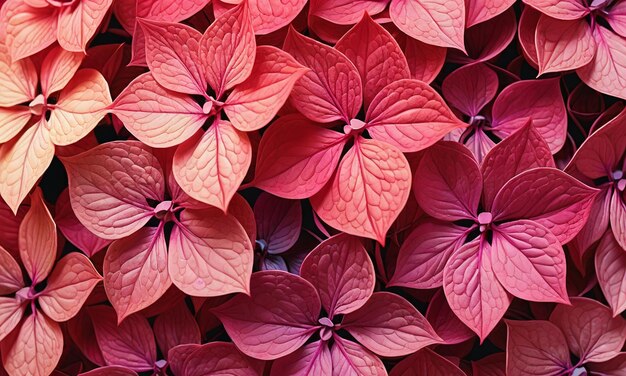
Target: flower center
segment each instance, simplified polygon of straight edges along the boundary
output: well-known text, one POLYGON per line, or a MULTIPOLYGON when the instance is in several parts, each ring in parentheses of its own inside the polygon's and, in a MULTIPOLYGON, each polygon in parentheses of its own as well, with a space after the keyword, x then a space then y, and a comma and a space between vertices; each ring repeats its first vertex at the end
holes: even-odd
POLYGON ((334 327, 334 323, 327 317, 323 317, 318 320, 318 322, 323 326, 320 330, 320 338, 324 341, 326 341, 330 339, 332 335, 332 332, 334 327))
POLYGON ((16 292, 15 296, 16 300, 20 302, 24 302, 32 300, 34 296, 34 292, 32 288, 30 287, 23 287, 23 288, 16 292))
POLYGON ((588 375, 587 370, 583 367, 578 367, 573 370, 571 375, 574 376, 586 376, 588 375))
POLYGON ((224 104, 223 102, 217 100, 210 96, 209 97, 203 105, 202 109, 204 114, 210 115, 214 115, 218 113, 221 109, 224 104))
POLYGON ((38 94, 29 105, 30 113, 36 116, 41 116, 44 112, 46 109, 47 105, 46 100, 42 94, 38 94))
POLYGON ((353 132, 357 132, 362 130, 365 126, 365 122, 361 120, 357 119, 351 119, 349 123, 344 126, 343 130, 345 134, 349 134, 353 132))
POLYGON ((167 200, 159 203, 153 210, 154 215, 159 219, 163 219, 166 215, 172 211, 173 205, 172 201, 171 200, 167 200))
POLYGON ((478 215, 477 219, 479 226, 480 231, 483 232, 489 228, 493 218, 492 214, 489 212, 482 212, 478 215))

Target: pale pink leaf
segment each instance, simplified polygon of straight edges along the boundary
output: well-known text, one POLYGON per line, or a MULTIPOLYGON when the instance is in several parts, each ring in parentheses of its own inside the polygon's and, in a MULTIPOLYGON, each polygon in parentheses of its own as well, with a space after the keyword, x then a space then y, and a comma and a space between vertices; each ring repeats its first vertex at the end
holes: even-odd
POLYGON ((185 193, 195 199, 226 211, 230 201, 236 192, 247 173, 251 163, 252 153, 252 146, 246 134, 233 127, 228 121, 216 119, 206 132, 197 134, 178 147, 174 156, 173 171, 175 179, 185 193))
POLYGON ((343 158, 330 182, 310 200, 316 213, 324 222, 337 229, 350 234, 374 239, 384 246, 386 234, 406 203, 410 194, 411 174, 408 162, 403 154, 394 147, 381 141, 359 138, 343 158))
POLYGON ((340 234, 327 239, 321 243, 306 257, 301 266, 301 276, 308 281, 316 288, 324 308, 332 320, 335 315, 353 312, 364 305, 373 293, 375 281, 374 267, 367 252, 358 238, 344 234, 340 234))
POLYGON ((242 131, 251 131, 259 129, 268 124, 287 100, 294 85, 308 70, 302 66, 292 57, 280 49, 270 46, 259 46, 256 50, 256 56, 252 70, 248 79, 236 86, 225 102, 223 109, 234 127, 242 131))
POLYGON ((389 11, 391 19, 398 28, 410 36, 427 44, 443 47, 450 47, 458 49, 465 52, 464 42, 463 40, 465 25, 465 2, 461 0, 444 1, 440 0, 392 0, 389 11))
POLYGON ((300 199, 307 198, 318 192, 329 181, 340 159, 342 150, 348 139, 345 135, 325 128, 298 115, 290 115, 281 117, 270 126, 261 139, 255 169, 255 177, 251 184, 280 197, 291 199, 300 199))
POLYGON ((535 42, 537 50, 539 70, 539 75, 546 73, 571 70, 579 68, 591 62, 594 57, 596 49, 596 44, 593 38, 591 28, 585 20, 560 20, 544 15, 539 18, 535 38, 535 42))
POLYGON ((294 352, 284 357, 278 359, 273 363, 270 376, 298 376, 321 375, 332 375, 332 364, 330 350, 326 342, 319 340, 318 341, 305 345, 294 352))
POLYGON ((227 332, 238 348, 246 354, 255 358, 267 360, 281 358, 299 349, 317 329, 317 321, 321 306, 319 298, 314 286, 304 279, 282 271, 262 271, 252 274, 250 296, 239 294, 213 311, 223 324, 227 332))
POLYGON ((28 305, 26 305, 14 298, 4 297, 0 297, 0 341, 2 341, 5 337, 11 333, 20 322, 28 305))
POLYGON ((476 24, 492 19, 505 11, 515 3, 515 0, 490 1, 486 0, 465 0, 466 12, 466 29, 476 24))
POLYGON ((42 62, 40 83, 43 96, 47 98, 52 94, 62 89, 68 84, 79 68, 84 57, 84 53, 67 51, 60 47, 55 47, 48 52, 42 62))
POLYGON ((232 343, 218 342, 214 342, 203 345, 193 352, 186 360, 184 371, 185 376, 225 375, 234 376, 258 376, 262 366, 261 362, 249 358, 242 354, 232 343))
POLYGON ((127 129, 138 139, 148 145, 162 148, 177 145, 188 139, 197 132, 208 118, 200 106, 189 96, 164 89, 156 81, 151 73, 146 73, 133 80, 116 99, 111 107, 112 111, 124 124, 127 129))
POLYGON ((606 232, 597 247, 595 257, 595 269, 599 285, 615 316, 626 310, 626 254, 616 241, 610 232, 606 232))
POLYGON ((97 31, 108 12, 113 0, 81 0, 74 6, 70 6, 62 7, 59 14, 58 25, 58 42, 65 50, 72 51, 86 51, 87 44, 97 31))
POLYGON ((28 123, 32 116, 29 108, 25 106, 14 106, 8 108, 0 107, 0 144, 8 141, 15 137, 28 123))
POLYGON ((7 295, 17 291, 24 286, 22 272, 19 265, 10 253, 0 246, 0 295, 7 295))
POLYGON ((118 239, 132 234, 145 225, 153 215, 154 210, 148 205, 146 198, 160 202, 164 199, 165 184, 162 170, 158 160, 151 152, 150 148, 137 141, 118 141, 103 144, 81 154, 63 159, 68 175, 70 199, 76 216, 88 229, 104 239, 118 239))
POLYGON ((429 349, 424 349, 400 361, 392 370, 389 375, 392 376, 421 376, 425 375, 432 376, 465 376, 466 374, 462 371, 452 362, 440 355, 429 349))
POLYGON ((3 8, 3 16, 2 23, 6 22, 6 30, 5 43, 9 48, 13 62, 32 55, 46 48, 57 40, 57 28, 58 8, 50 6, 39 8, 30 6, 26 1, 14 0, 6 2, 3 8))
POLYGON ((372 138, 384 141, 399 148, 402 152, 414 152, 424 149, 438 141, 451 131, 457 128, 463 128, 467 126, 456 117, 438 93, 428 85, 420 81, 414 80, 398 80, 382 88, 373 99, 366 115, 366 127, 372 138))
POLYGON ((571 367, 569 351, 563 333, 551 322, 542 320, 524 321, 511 321, 506 321, 508 329, 507 351, 507 376, 526 376, 530 375, 543 376, 556 376, 564 374, 571 367))
POLYGON ((185 304, 179 304, 171 309, 157 316, 153 324, 154 332, 158 346, 163 354, 168 354, 170 350, 176 346, 183 344, 199 344, 201 340, 201 334, 197 323, 193 316, 185 304))
POLYGON ((295 244, 299 237, 302 223, 302 208, 300 202, 296 200, 285 200, 263 192, 257 199, 254 206, 254 215, 256 219, 257 238, 266 242, 267 253, 274 254, 282 253, 288 250, 295 244))
POLYGON ((611 309, 594 300, 581 297, 571 297, 572 306, 558 305, 552 313, 550 319, 563 333, 572 353, 576 355, 582 363, 591 362, 603 362, 611 359, 618 355, 623 346, 626 339, 626 322, 621 316, 613 317, 611 309))
POLYGON ((0 90, 3 94, 0 98, 0 106, 5 107, 13 106, 25 102, 33 100, 37 94, 37 86, 38 78, 36 68, 32 61, 28 58, 13 62, 11 58, 9 50, 5 44, 0 41, 0 90))
POLYGON ((224 295, 229 293, 242 292, 246 293, 250 291, 249 282, 252 271, 253 257, 253 249, 246 232, 233 216, 221 213, 218 209, 211 208, 200 210, 194 210, 188 209, 182 212, 170 236, 168 260, 168 268, 171 280, 179 289, 189 295, 206 297, 224 295))
POLYGON ((38 299, 40 305, 43 312, 50 318, 58 322, 64 322, 76 315, 83 305, 96 285, 102 278, 88 258, 80 253, 70 253, 59 261, 48 279, 46 288, 42 292, 38 299))
POLYGON ((358 113, 363 103, 362 83, 357 69, 347 57, 337 50, 319 42, 295 32, 291 27, 284 43, 283 49, 310 70, 297 81, 291 93, 290 102, 295 107, 306 117, 316 122, 328 122, 340 120, 348 124, 358 113))
POLYGON ((158 300, 167 290, 171 284, 167 266, 167 248, 163 226, 155 227, 144 227, 129 236, 115 241, 109 246, 103 262, 104 286, 109 300, 117 313, 118 322, 122 322, 126 317, 149 306, 158 300))
POLYGON ((335 336, 335 341, 331 349, 332 372, 331 376, 382 376, 386 375, 385 367, 380 359, 369 351, 356 343, 335 336))
POLYGON ((484 64, 479 63, 464 66, 450 73, 444 80, 442 86, 442 92, 444 97, 451 106, 472 117, 479 115, 480 111, 494 98, 498 90, 498 75, 490 68, 484 64))
POLYGON ((597 49, 594 59, 587 65, 578 69, 577 72, 582 81, 593 89, 605 94, 621 98, 626 98, 626 53, 622 47, 625 39, 600 25, 597 25, 593 32, 593 36, 597 45, 597 49))
POLYGON ((553 18, 564 20, 570 20, 581 19, 590 12, 586 6, 583 0, 523 0, 524 3, 553 18))

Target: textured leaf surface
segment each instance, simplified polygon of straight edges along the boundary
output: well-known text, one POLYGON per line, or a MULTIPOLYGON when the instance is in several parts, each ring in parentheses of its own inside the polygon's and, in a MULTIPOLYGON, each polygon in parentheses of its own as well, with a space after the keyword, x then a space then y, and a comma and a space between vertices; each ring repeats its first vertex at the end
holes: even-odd
POLYGON ((0 295, 7 295, 17 291, 24 286, 24 283, 21 270, 19 265, 10 253, 0 246, 0 295))
POLYGON ((578 69, 577 73, 583 82, 584 82, 593 89, 605 94, 611 95, 620 98, 626 98, 626 54, 621 47, 624 42, 623 38, 602 26, 597 26, 593 32, 593 36, 597 45, 597 49, 594 59, 587 65, 578 69))
POLYGON ((386 371, 382 362, 379 358, 364 348, 357 344, 348 340, 344 340, 339 337, 335 337, 336 342, 331 349, 331 359, 333 367, 332 376, 344 375, 349 376, 358 376, 362 375, 373 376, 385 375, 386 371))
POLYGON ((564 20, 570 20, 579 19, 585 16, 588 12, 582 0, 524 0, 524 3, 554 18, 564 20))
POLYGON ((31 196, 31 206, 24 218, 19 229, 19 239, 20 257, 25 268, 33 284, 43 281, 51 271, 55 261, 57 249, 57 241, 56 226, 43 200, 41 189, 36 189, 31 196))
POLYGON ((36 95, 37 84, 38 78, 35 66, 30 59, 24 59, 16 61, 12 61, 11 56, 7 47, 4 43, 0 43, 0 90, 4 93, 0 99, 0 106, 4 107, 13 106, 34 99, 36 95))
POLYGON ((73 7, 66 7, 60 10, 58 25, 58 32, 57 30, 59 44, 65 49, 71 51, 85 51, 87 44, 92 37, 98 30, 98 28, 105 17, 109 8, 114 0, 84 0, 79 2, 73 7))
POLYGON ((465 1, 467 18, 466 16, 466 26, 467 28, 493 18, 502 13, 512 6, 516 2, 513 0, 496 1, 480 0, 471 0, 465 1))
POLYGON ((201 340, 201 334, 197 322, 185 304, 180 304, 167 311, 159 315, 155 320, 153 326, 155 336, 158 346, 162 353, 169 354, 171 349, 179 345, 186 345, 199 344, 201 340))
POLYGON ((443 97, 454 107, 458 109, 467 115, 472 116, 478 115, 485 105, 491 101, 496 95, 498 88, 498 77, 496 73, 485 64, 474 64, 464 66, 450 73, 444 80, 442 86, 443 97))
POLYGON ((546 73, 564 71, 580 68, 591 62, 595 54, 596 48, 596 44, 593 38, 592 31, 588 23, 583 20, 560 20, 544 15, 539 18, 535 39, 536 43, 540 75, 546 73))
POLYGON ((13 331, 13 330, 20 322, 24 314, 26 307, 20 302, 14 298, 4 297, 0 297, 0 317, 1 321, 0 326, 0 341, 2 340, 13 331))
POLYGON ((328 374, 332 374, 332 363, 330 350, 326 342, 320 340, 306 345, 292 353, 275 361, 272 366, 271 376, 306 376, 316 374, 324 375, 328 374))
POLYGON ((193 352, 187 359, 187 363, 185 367, 184 375, 189 376, 220 375, 245 376, 256 376, 259 374, 254 363, 255 361, 248 358, 240 352, 237 349, 232 343, 214 342, 202 346, 193 352))
POLYGON ((48 97, 52 94, 64 88, 72 78, 80 66, 84 56, 81 52, 71 52, 58 47, 49 50, 41 64, 41 76, 40 81, 42 93, 44 97, 48 97))
POLYGON ((6 39, 5 43, 9 48, 12 59, 16 61, 32 55, 44 49, 53 43, 57 38, 57 23, 58 13, 54 7, 42 7, 44 8, 31 7, 28 3, 21 1, 9 1, 3 10, 4 12, 3 22, 6 22, 6 39))
POLYGON ((264 240, 267 244, 267 251, 271 254, 276 254, 284 252, 290 249, 297 241, 300 233, 302 222, 302 208, 300 202, 293 200, 287 200, 276 197, 266 193, 262 193, 255 202, 254 209, 254 215, 256 219, 257 238, 264 240))
POLYGON ((423 375, 436 376, 463 376, 466 374, 450 361, 429 349, 424 349, 404 359, 393 368, 389 375, 392 376, 419 376, 423 375))
POLYGON ((610 232, 607 232, 602 238, 597 247, 595 258, 595 265, 598 282, 607 300, 613 311, 614 316, 626 310, 626 254, 616 241, 610 232))

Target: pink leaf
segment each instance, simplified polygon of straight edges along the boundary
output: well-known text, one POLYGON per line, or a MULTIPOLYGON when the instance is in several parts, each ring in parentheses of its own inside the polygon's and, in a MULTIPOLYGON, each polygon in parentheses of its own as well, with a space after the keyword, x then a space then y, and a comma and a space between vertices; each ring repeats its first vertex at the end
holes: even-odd
POLYGON ((193 352, 202 346, 198 344, 184 344, 171 348, 167 354, 167 358, 169 367, 173 374, 178 375, 184 375, 184 369, 186 364, 189 357, 193 352))
POLYGON ((454 251, 462 246, 469 229, 449 223, 432 220, 419 224, 402 243, 399 251, 395 273, 387 285, 392 286, 410 287, 416 289, 428 289, 443 286, 443 270, 446 263, 454 251))
POLYGON ((579 250, 581 257, 589 250, 591 246, 601 238, 609 227, 610 207, 612 195, 612 189, 602 189, 593 201, 588 218, 594 218, 594 220, 587 220, 583 227, 570 244, 571 247, 574 247, 579 250))
POLYGON ((373 352, 383 356, 401 356, 409 354, 431 344, 441 341, 428 322, 414 306, 400 296, 386 292, 377 292, 372 295, 363 306, 353 312, 346 314, 340 326, 345 329, 363 345, 373 352))
POLYGON ((521 128, 510 136, 505 139, 492 149, 485 157, 481 165, 481 170, 483 178, 483 190, 485 209, 491 210, 495 197, 505 183, 517 175, 527 170, 537 167, 556 167, 548 145, 533 125, 531 120, 527 119, 526 124, 521 128))
POLYGON ((458 109, 466 115, 473 116, 479 115, 480 111, 495 97, 498 89, 498 77, 496 73, 486 65, 478 64, 466 65, 450 73, 444 80, 442 86, 443 95, 450 105, 458 109))
POLYGON ((250 205, 242 195, 236 194, 231 201, 228 209, 228 213, 236 218, 238 222, 242 225, 246 232, 252 244, 256 242, 257 236, 257 232, 255 216, 253 210, 250 205))
POLYGON ((506 376, 506 353, 502 352, 498 353, 492 354, 477 361, 472 361, 472 370, 474 376, 506 376))
POLYGON ((112 111, 124 124, 131 133, 141 141, 148 145, 162 148, 177 145, 188 139, 200 129, 208 117, 197 103, 189 96, 167 90, 159 85, 151 73, 146 73, 133 80, 116 99, 112 106, 112 111))
POLYGON ((501 92, 494 103, 492 112, 494 133, 501 138, 507 137, 525 125, 529 116, 532 120, 535 128, 548 144, 553 154, 560 150, 565 141, 567 129, 567 115, 562 97, 558 78, 550 79, 520 81, 510 85, 501 92))
POLYGON ((277 271, 263 271, 252 274, 250 296, 239 294, 213 311, 223 324, 228 334, 239 349, 249 356, 265 360, 276 359, 294 352, 304 344, 316 329, 317 321, 321 306, 316 290, 308 281, 285 272, 277 271))
POLYGON ((489 20, 470 27, 465 30, 465 44, 467 51, 467 56, 462 55, 460 51, 450 50, 448 59, 452 61, 457 61, 466 63, 477 62, 486 62, 501 54, 511 42, 515 36, 516 30, 516 14, 512 7, 508 10, 489 20), (494 34, 493 30, 501 30, 494 34))
POLYGON ((617 316, 626 309, 626 269, 626 252, 619 246, 610 231, 605 233, 597 247, 595 258, 595 268, 598 281, 602 291, 613 311, 613 316, 617 316))
POLYGON ((444 64, 446 56, 446 48, 431 45, 423 43, 415 39, 409 37, 405 37, 405 42, 400 44, 408 63, 412 79, 420 80, 426 83, 431 83, 440 72, 444 64))
POLYGON ((174 156, 173 171, 176 181, 186 194, 195 199, 226 211, 230 201, 247 173, 251 162, 252 154, 252 147, 247 135, 233 127, 228 121, 216 119, 206 132, 197 134, 178 147, 174 156))
POLYGON ((301 267, 301 276, 308 281, 316 288, 324 308, 332 320, 335 315, 353 312, 364 305, 370 297, 374 289, 375 277, 374 267, 365 249, 358 238, 344 234, 340 234, 332 237, 319 244, 304 260, 301 267))
POLYGON ((584 66, 591 62, 594 57, 596 49, 596 44, 593 38, 591 28, 585 20, 560 20, 544 15, 539 18, 536 33, 536 45, 538 57, 539 75, 546 73, 564 71, 576 69, 584 66))
POLYGON ((76 73, 85 55, 78 52, 70 52, 59 47, 55 47, 48 52, 42 62, 41 69, 41 90, 46 99, 52 94, 64 88, 76 73))
POLYGON ((2 341, 5 337, 11 333, 20 322, 23 316, 27 306, 21 302, 14 298, 4 297, 0 297, 0 341, 2 341))
POLYGON ((224 111, 234 126, 241 131, 251 131, 259 129, 267 125, 286 101, 294 85, 308 70, 300 65, 293 57, 279 49, 269 46, 259 46, 256 50, 256 55, 253 68, 248 79, 237 86, 228 97, 224 105, 224 111))
POLYGON ((582 0, 524 0, 524 3, 553 18, 564 20, 571 20, 580 19, 589 13, 589 11, 582 0))
POLYGON ((546 228, 534 222, 525 220, 495 225, 493 231, 492 249, 489 255, 494 273, 501 285, 511 294, 525 300, 546 302, 569 303, 566 287, 566 268, 565 255, 557 238, 546 228))
POLYGON ((93 323, 97 340, 107 365, 117 365, 126 367, 135 371, 143 371, 152 370, 156 359, 156 346, 151 328, 148 322, 144 317, 137 315, 133 315, 128 317, 117 326, 116 313, 112 308, 104 306, 89 307, 89 314, 93 323))
POLYGON ((363 86, 363 93, 365 108, 368 108, 374 97, 387 85, 398 80, 411 78, 408 64, 400 47, 388 31, 374 21, 366 12, 361 20, 336 43, 335 48, 353 62, 359 72, 363 86))
POLYGON ((554 376, 561 375, 571 367, 569 350, 565 338, 559 328, 550 322, 541 320, 525 321, 506 321, 508 329, 507 354, 507 376, 538 375, 554 376))
POLYGON ((335 342, 331 349, 331 358, 333 371, 331 375, 354 376, 374 376, 385 375, 386 371, 382 362, 379 358, 361 346, 353 342, 335 336, 335 342))
POLYGON ((202 36, 200 32, 186 25, 175 23, 158 22, 142 19, 137 20, 144 33, 146 41, 146 60, 153 77, 162 87, 179 93, 205 95, 206 91, 206 83, 203 68, 200 64, 199 51, 202 36))
POLYGON ((117 366, 104 366, 106 367, 101 367, 90 371, 79 374, 79 376, 137 376, 137 373, 125 367, 117 366))
POLYGON ((398 80, 381 89, 374 98, 366 114, 366 127, 372 138, 384 141, 399 148, 402 152, 413 152, 421 150, 435 143, 452 130, 467 127, 451 111, 442 98, 429 86, 422 82, 415 80, 398 80))
POLYGON ((6 142, 14 138, 29 122, 32 116, 28 107, 24 106, 15 106, 7 108, 0 107, 0 143, 6 142))
POLYGON ((20 327, 2 341, 2 363, 9 374, 13 376, 47 376, 54 370, 61 356, 63 348, 63 335, 60 326, 36 309, 31 315, 24 319, 20 327))
POLYGON ((87 299, 98 282, 102 279, 89 259, 80 253, 70 253, 59 261, 56 265, 48 280, 47 286, 39 297, 39 303, 43 312, 50 318, 58 322, 63 322, 68 320, 77 314, 87 299))
POLYGON ((593 89, 602 93, 622 98, 626 98, 626 57, 621 48, 625 39, 602 26, 598 25, 593 31, 593 36, 597 45, 597 49, 594 59, 587 65, 578 69, 577 72, 582 81, 593 89))
POLYGON ((361 20, 364 13, 371 15, 375 15, 384 11, 387 2, 374 0, 333 0, 331 1, 316 1, 310 4, 310 12, 314 15, 335 23, 343 25, 348 25, 356 23, 361 20))
POLYGON ((619 3, 612 4, 610 10, 606 16, 606 19, 614 32, 623 37, 626 37, 626 4, 617 2, 619 3))
POLYGON ((483 0, 465 0, 466 10, 466 29, 474 25, 491 19, 502 13, 512 6, 515 2, 515 0, 507 0, 494 2, 483 0))
POLYGON ((68 174, 70 199, 76 216, 88 229, 104 239, 117 239, 130 235, 145 225, 153 215, 153 209, 148 205, 146 198, 161 202, 164 197, 165 184, 162 171, 157 158, 152 155, 150 148, 137 141, 118 141, 102 144, 84 153, 62 159, 68 174))
POLYGON ((465 4, 463 0, 444 1, 438 0, 392 0, 389 11, 391 18, 397 27, 410 36, 425 43, 442 47, 449 47, 456 48, 464 52, 465 50, 463 39, 465 24, 465 4))
POLYGON ((528 219, 544 226, 554 234, 562 245, 567 243, 578 233, 585 223, 598 190, 586 186, 570 176, 554 168, 534 168, 518 175, 505 184, 498 193, 493 203, 492 210, 494 221, 503 221, 519 219, 528 219))
POLYGON ((291 199, 298 199, 307 198, 318 192, 329 180, 333 174, 341 156, 342 149, 347 141, 347 137, 340 133, 326 129, 298 115, 290 115, 281 117, 270 126, 261 139, 258 151, 254 179, 251 184, 280 197, 291 199))
POLYGON ((482 188, 482 176, 478 165, 463 145, 451 142, 442 142, 426 150, 416 170, 414 180, 414 193, 420 207, 428 214, 438 219, 446 221, 454 221, 462 219, 473 219, 477 214, 482 188))
POLYGON ((246 232, 233 216, 225 214, 214 208, 208 208, 203 210, 184 210, 175 224, 170 238, 168 260, 168 268, 171 280, 177 287, 188 295, 205 297, 225 295, 229 293, 242 292, 246 293, 250 291, 249 279, 252 272, 253 256, 253 249, 246 232))
POLYGON ((183 344, 199 344, 201 340, 201 334, 197 323, 189 310, 185 304, 180 304, 156 317, 154 324, 154 332, 159 348, 163 354, 168 354, 170 350, 176 346, 183 344))
POLYGON ((538 68, 538 62, 536 40, 536 32, 538 21, 543 14, 531 7, 524 7, 519 20, 518 31, 518 39, 524 56, 531 66, 538 68))
MULTIPOLYGON (((626 249, 626 194, 624 190, 614 189, 610 206, 610 221, 614 236, 617 241, 623 249, 626 249)), ((625 178, 620 180, 624 182, 625 178)))
POLYGON ((19 231, 19 240, 20 256, 23 264, 33 284, 33 285, 45 280, 52 268, 56 257, 57 247, 57 241, 56 226, 43 200, 41 189, 37 188, 31 196, 31 206, 20 226, 19 231))
POLYGON ((291 104, 309 119, 319 122, 328 122, 339 120, 347 123, 356 116, 360 109, 363 101, 362 84, 358 70, 350 60, 339 51, 296 32, 291 27, 284 43, 283 49, 294 57, 299 63, 311 69, 295 84, 291 94, 291 104))
POLYGON ((237 349, 232 343, 218 342, 212 342, 204 345, 197 349, 187 358, 184 373, 185 376, 221 375, 244 376, 257 376, 262 368, 262 364, 258 361, 248 358, 240 352, 237 349))
POLYGON ((464 372, 451 362, 445 358, 429 349, 424 349, 404 359, 395 366, 390 373, 390 376, 420 376, 424 375, 433 376, 465 376, 464 372))
POLYGON ((326 342, 319 340, 302 347, 294 352, 284 357, 278 359, 272 364, 271 376, 298 376, 321 375, 327 375, 332 374, 332 363, 330 350, 326 342))
POLYGON ((215 91, 217 100, 228 90, 247 79, 252 70, 255 58, 256 43, 247 4, 243 1, 241 4, 219 17, 205 32, 200 42, 200 58, 203 63, 206 79, 210 86, 215 91))
POLYGON ((58 40, 60 45, 65 49, 71 51, 85 51, 89 40, 94 36, 103 20, 107 14, 109 8, 114 0, 83 0, 78 2, 75 6, 61 8, 58 22, 58 40))
POLYGON ((254 206, 254 211, 256 219, 257 238, 266 242, 267 252, 271 254, 278 254, 287 251, 295 244, 299 237, 302 223, 302 209, 299 201, 282 199, 263 192, 257 199, 254 206))
POLYGON ((58 12, 56 7, 47 6, 42 8, 32 7, 26 1, 12 0, 7 2, 3 9, 3 18, 1 22, 5 24, 6 30, 5 43, 9 48, 12 60, 16 61, 32 55, 44 49, 56 41, 57 37, 57 24, 58 12))
POLYGON ((8 295, 17 291, 24 286, 22 272, 19 265, 10 253, 0 246, 0 295, 8 295))
POLYGON ((430 301, 426 313, 426 317, 428 321, 432 326, 438 336, 442 338, 442 342, 449 345, 459 344, 473 338, 474 334, 466 325, 461 322, 450 308, 447 302, 443 289, 438 289, 430 301))
POLYGON ((612 359, 606 362, 601 363, 589 364, 588 366, 591 371, 595 373, 602 374, 618 376, 622 376, 626 375, 626 353, 620 353, 619 355, 612 359))
POLYGON ((500 320, 511 303, 511 297, 497 280, 493 272, 489 255, 492 250, 489 244, 480 237, 466 244, 454 253, 444 268, 444 291, 451 308, 460 320, 481 337, 481 343, 493 329, 500 320))
POLYGON ((104 286, 108 297, 117 314, 118 322, 122 322, 126 317, 149 306, 158 300, 167 290, 171 284, 167 266, 167 249, 163 225, 157 227, 144 227, 127 237, 115 241, 109 246, 103 262, 104 286))
POLYGON ((33 100, 37 94, 37 71, 32 61, 28 58, 17 61, 12 61, 9 50, 5 44, 0 42, 0 89, 3 94, 0 98, 0 106, 5 107, 13 106, 25 102, 33 100))
POLYGON ((607 307, 596 301, 587 298, 577 297, 571 297, 572 306, 558 305, 552 313, 550 319, 563 333, 572 353, 578 357, 582 363, 591 362, 603 362, 611 359, 618 355, 623 346, 626 339, 626 321, 621 317, 613 317, 611 310, 607 307))
MULTIPOLYGON (((285 27, 295 19, 305 6, 307 2, 306 0, 287 0, 273 1, 247 0, 251 22, 256 35, 266 35, 285 27)), ((220 0, 213 3, 214 11, 217 17, 218 9, 229 5, 238 3, 238 1, 228 0, 220 0)))
POLYGON ((329 225, 349 234, 371 238, 384 245, 387 231, 400 213, 410 195, 411 173, 407 160, 401 152, 392 146, 380 141, 358 138, 353 146, 343 158, 332 180, 319 192, 311 198, 311 203, 317 215, 329 225))

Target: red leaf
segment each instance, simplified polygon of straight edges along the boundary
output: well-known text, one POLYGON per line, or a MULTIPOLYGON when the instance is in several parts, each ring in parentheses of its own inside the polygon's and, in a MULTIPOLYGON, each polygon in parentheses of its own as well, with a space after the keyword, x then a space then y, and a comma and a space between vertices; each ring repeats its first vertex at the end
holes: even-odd
POLYGON ((187 358, 184 373, 185 376, 223 375, 242 376, 258 376, 262 370, 263 363, 249 358, 239 352, 233 344, 221 342, 214 342, 203 345, 196 350, 187 358))
POLYGON ((202 346, 198 344, 184 344, 171 348, 167 355, 167 357, 169 368, 174 375, 184 375, 184 371, 186 363, 188 358, 193 352, 202 346))
POLYGON ((626 309, 626 252, 619 246, 610 231, 605 233, 597 247, 595 258, 595 268, 598 281, 602 291, 613 311, 613 316, 617 316, 626 309))
POLYGON ((438 289, 430 301, 428 307, 426 314, 427 319, 437 334, 443 339, 443 343, 450 345, 458 344, 466 341, 474 337, 474 333, 465 325, 460 321, 450 308, 447 302, 443 289, 438 289))
POLYGON ((159 348, 163 354, 168 354, 171 349, 178 345, 193 344, 199 344, 201 340, 201 336, 199 328, 194 318, 185 304, 179 304, 171 309, 157 316, 154 322, 154 332, 157 342, 159 348))
POLYGON ((431 83, 437 76, 443 67, 446 56, 446 48, 431 45, 423 43, 415 39, 408 37, 404 37, 404 43, 400 43, 408 63, 411 75, 411 78, 422 81, 426 83, 431 83))
MULTIPOLYGON (((283 0, 279 1, 273 0, 268 2, 260 0, 248 0, 247 2, 249 9, 250 17, 253 28, 256 35, 267 35, 284 27, 293 21, 301 12, 307 2, 306 0, 283 0)), ((238 1, 228 0, 220 0, 213 3, 214 11, 218 18, 220 14, 238 1), (222 10, 223 7, 227 8, 222 10)))
POLYGON ((125 367, 117 366, 104 366, 106 367, 101 367, 90 371, 79 374, 79 376, 137 376, 137 373, 125 367))
POLYGON ((424 375, 433 376, 465 376, 464 372, 451 362, 445 358, 429 349, 424 349, 400 361, 392 370, 389 375, 392 376, 420 376, 424 375))

